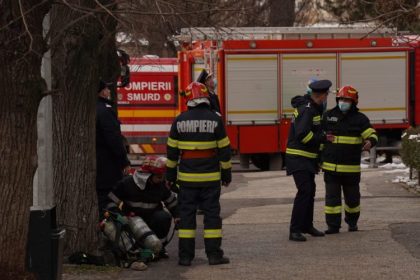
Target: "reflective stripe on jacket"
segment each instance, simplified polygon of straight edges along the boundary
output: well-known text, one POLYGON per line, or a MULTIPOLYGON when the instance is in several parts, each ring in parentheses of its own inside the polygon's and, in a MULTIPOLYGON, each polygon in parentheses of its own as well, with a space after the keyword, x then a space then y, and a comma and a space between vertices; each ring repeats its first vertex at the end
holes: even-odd
POLYGON ((178 181, 180 186, 197 187, 203 187, 220 186, 220 181, 231 182, 231 160, 230 141, 226 134, 224 125, 222 119, 205 104, 200 104, 179 115, 172 124, 167 144, 167 180, 173 182, 178 181), (203 153, 196 152, 197 155, 204 154, 209 154, 205 157, 193 156, 195 151, 202 150, 203 153), (183 151, 188 151, 189 156, 182 157, 183 151), (204 150, 214 149, 215 153, 204 152, 204 150))
POLYGON ((315 103, 309 95, 297 96, 292 99, 292 105, 295 109, 294 114, 293 112, 294 117, 290 128, 286 153, 286 161, 287 173, 291 174, 296 171, 306 170, 317 174, 318 155, 321 142, 324 138, 324 134, 321 129, 321 120, 322 106, 315 103))
POLYGON ((333 142, 326 142, 324 145, 321 158, 323 171, 332 172, 347 174, 358 173, 361 171, 360 165, 361 157, 361 153, 364 141, 368 138, 372 143, 372 145, 376 145, 378 138, 375 129, 373 129, 368 118, 353 105, 349 112, 344 115, 338 107, 338 106, 326 112, 323 117, 322 122, 322 128, 329 133, 333 134, 335 138, 333 142))

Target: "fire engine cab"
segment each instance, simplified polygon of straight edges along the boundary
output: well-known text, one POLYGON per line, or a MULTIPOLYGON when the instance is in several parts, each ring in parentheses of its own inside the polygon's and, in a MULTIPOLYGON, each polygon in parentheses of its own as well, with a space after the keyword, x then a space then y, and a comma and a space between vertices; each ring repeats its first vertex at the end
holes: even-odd
MULTIPOLYGON (((202 69, 215 73, 218 81, 217 93, 221 102, 222 112, 232 147, 240 156, 241 163, 248 163, 250 158, 257 167, 265 170, 282 168, 282 155, 285 151, 290 124, 293 111, 290 102, 293 95, 305 95, 309 79, 328 79, 332 81, 334 89, 347 85, 353 85, 359 92, 359 109, 368 116, 380 136, 380 144, 385 145, 391 140, 400 140, 402 130, 420 123, 420 85, 420 71, 420 41, 418 37, 398 36, 392 29, 342 28, 307 28, 262 27, 258 28, 204 28, 182 29, 181 34, 174 39, 180 42, 182 49, 178 54, 179 66, 179 84, 182 91, 190 82, 195 80, 202 69)), ((335 94, 329 94, 328 109, 336 105, 335 94)), ((180 104, 183 110, 186 104, 180 104)))

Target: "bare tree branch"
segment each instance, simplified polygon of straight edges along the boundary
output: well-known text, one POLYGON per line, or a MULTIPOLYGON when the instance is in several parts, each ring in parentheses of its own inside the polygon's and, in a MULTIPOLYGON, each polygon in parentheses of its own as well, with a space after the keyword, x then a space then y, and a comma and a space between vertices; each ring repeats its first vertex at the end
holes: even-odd
POLYGON ((20 12, 21 13, 22 21, 24 25, 26 31, 30 39, 29 47, 28 48, 28 52, 32 51, 33 42, 33 38, 30 30, 29 29, 28 24, 26 20, 26 16, 24 14, 23 8, 21 0, 18 0, 20 12))

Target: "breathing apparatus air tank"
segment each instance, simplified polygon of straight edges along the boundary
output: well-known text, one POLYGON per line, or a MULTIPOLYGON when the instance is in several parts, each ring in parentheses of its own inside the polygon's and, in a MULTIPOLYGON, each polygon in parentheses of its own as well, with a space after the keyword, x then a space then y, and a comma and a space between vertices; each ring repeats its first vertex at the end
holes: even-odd
POLYGON ((162 244, 158 237, 151 230, 141 217, 136 216, 128 217, 128 224, 137 242, 144 248, 152 250, 156 255, 160 252, 162 248, 162 244))
MULTIPOLYGON (((134 240, 130 237, 128 233, 123 230, 122 230, 117 244, 118 244, 119 249, 120 249, 125 252, 126 252, 132 249, 135 243, 135 240, 134 240)), ((114 241, 116 237, 117 231, 117 230, 116 226, 114 222, 110 220, 104 220, 102 223, 102 230, 104 234, 109 240, 114 241)))

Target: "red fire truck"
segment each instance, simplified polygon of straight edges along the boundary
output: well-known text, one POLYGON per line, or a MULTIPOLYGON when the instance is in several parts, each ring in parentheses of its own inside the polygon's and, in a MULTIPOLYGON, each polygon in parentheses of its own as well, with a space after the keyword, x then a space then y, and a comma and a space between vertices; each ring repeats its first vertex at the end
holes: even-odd
MULTIPOLYGON (((386 29, 375 30, 364 28, 296 28, 261 27, 259 28, 206 28, 184 29, 177 38, 183 49, 178 53, 180 89, 184 89, 204 69, 216 74, 218 81, 217 93, 221 102, 222 112, 233 149, 240 155, 241 162, 248 162, 250 157, 256 166, 262 169, 278 169, 282 162, 282 155, 285 151, 292 112, 290 101, 293 96, 305 94, 308 80, 312 78, 332 80, 333 89, 349 84, 360 91, 359 107, 370 119, 375 128, 379 131, 381 144, 400 139, 401 131, 411 125, 420 124, 420 40, 416 37, 396 37, 394 30, 386 29)), ((329 94, 329 108, 335 105, 335 95, 329 94)))
POLYGON ((129 65, 130 69, 130 83, 125 87, 118 89, 118 115, 122 123, 121 128, 123 134, 126 138, 130 147, 130 154, 136 155, 149 154, 165 154, 167 138, 171 124, 174 118, 178 113, 177 77, 178 73, 177 58, 161 58, 153 57, 132 58, 129 65))

